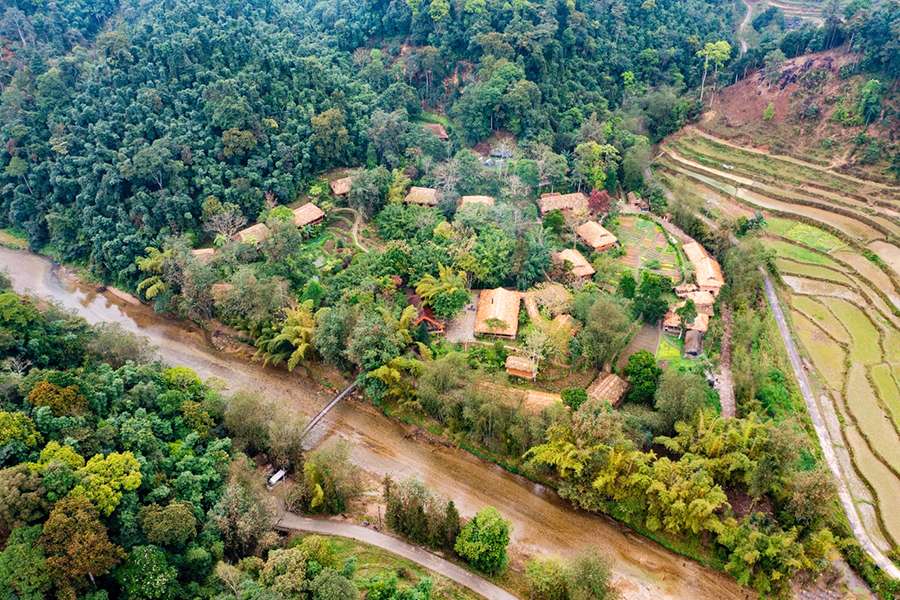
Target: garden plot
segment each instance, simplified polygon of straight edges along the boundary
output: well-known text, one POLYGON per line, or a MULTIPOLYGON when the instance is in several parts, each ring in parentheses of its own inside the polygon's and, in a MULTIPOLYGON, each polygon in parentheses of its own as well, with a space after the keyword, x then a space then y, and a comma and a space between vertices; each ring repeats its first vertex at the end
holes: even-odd
POLYGON ((617 236, 625 251, 621 261, 636 272, 641 269, 647 269, 668 277, 676 282, 681 281, 681 273, 676 249, 668 241, 660 227, 650 220, 631 215, 623 215, 618 218, 617 236))

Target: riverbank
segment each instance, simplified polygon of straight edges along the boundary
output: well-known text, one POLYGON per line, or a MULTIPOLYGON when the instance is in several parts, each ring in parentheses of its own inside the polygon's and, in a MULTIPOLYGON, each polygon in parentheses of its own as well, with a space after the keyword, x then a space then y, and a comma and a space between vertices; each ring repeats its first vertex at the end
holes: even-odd
MULTIPOLYGON (((572 508, 553 491, 487 463, 458 448, 421 444, 404 425, 383 415, 369 403, 352 401, 338 405, 312 435, 313 445, 337 436, 351 442, 353 462, 377 478, 389 474, 394 478, 417 477, 438 494, 454 500, 463 516, 470 516, 486 505, 494 505, 513 525, 512 544, 522 555, 555 555, 565 558, 591 548, 603 550, 612 559, 615 582, 626 598, 690 598, 722 600, 751 597, 749 593, 725 575, 684 558, 639 535, 611 519, 572 508)), ((115 322, 159 346, 159 355, 166 362, 188 366, 205 379, 217 379, 226 392, 248 389, 276 398, 308 417, 318 412, 332 396, 310 380, 275 369, 249 363, 211 349, 201 329, 159 316, 146 306, 133 306, 77 282, 48 260, 31 253, 0 249, 0 263, 9 269, 16 291, 26 291, 55 301, 92 322, 115 322)))

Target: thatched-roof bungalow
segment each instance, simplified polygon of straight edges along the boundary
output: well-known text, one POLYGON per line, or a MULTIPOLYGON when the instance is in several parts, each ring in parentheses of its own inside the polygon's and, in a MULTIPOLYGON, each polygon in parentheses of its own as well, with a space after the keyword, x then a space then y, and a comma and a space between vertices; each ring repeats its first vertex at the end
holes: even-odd
POLYGON ((350 192, 352 185, 352 177, 347 177, 337 179, 330 182, 330 187, 334 196, 342 196, 346 195, 350 192))
POLYGON ((482 290, 479 295, 474 332, 478 334, 498 336, 512 339, 516 338, 518 327, 518 319, 521 296, 519 292, 507 290, 503 287, 490 290, 482 290))
POLYGON ((312 203, 309 202, 293 210, 293 218, 294 224, 298 227, 302 227, 319 223, 324 220, 325 214, 319 207, 312 203))
POLYGON ((685 334, 684 353, 685 356, 696 357, 702 352, 702 342, 703 336, 698 330, 690 330, 685 334))
POLYGON ((264 241, 271 233, 268 227, 262 223, 257 223, 238 232, 235 236, 236 240, 246 243, 256 243, 264 241))
POLYGON ((446 130, 443 125, 435 123, 426 123, 422 125, 425 130, 430 132, 443 141, 449 140, 450 138, 446 130))
POLYGON ((201 248, 199 249, 194 249, 190 252, 200 263, 205 265, 212 261, 215 255, 215 249, 211 248, 201 248))
POLYGON ((576 228, 576 232, 585 243, 595 251, 600 252, 614 247, 618 242, 617 238, 596 221, 588 221, 576 228))
POLYGON ((627 381, 612 373, 604 373, 602 371, 588 387, 586 391, 589 398, 595 400, 604 400, 610 403, 614 407, 619 406, 628 388, 627 381))
POLYGON ((693 267, 697 286, 701 290, 710 292, 713 296, 717 296, 724 284, 724 278, 719 263, 707 253, 707 252, 698 242, 694 241, 683 245, 682 249, 693 267))
POLYGON ((460 208, 469 205, 477 205, 494 206, 495 200, 493 197, 484 195, 468 195, 460 197, 460 208))
POLYGON ((436 206, 438 203, 438 194, 437 189, 413 186, 410 189, 405 198, 405 203, 414 204, 429 206, 436 206))
POLYGON ((589 207, 587 195, 579 192, 565 194, 553 193, 546 193, 542 195, 539 201, 541 216, 553 210, 558 210, 566 212, 587 213, 589 207))
POLYGON ((558 264, 565 265, 567 262, 570 266, 572 274, 579 278, 583 279, 592 277, 595 273, 594 269, 584 256, 576 249, 566 249, 552 255, 554 261, 558 264))
POLYGON ((505 367, 507 374, 524 379, 534 380, 537 375, 537 364, 532 360, 528 358, 520 356, 508 356, 505 363, 505 367))

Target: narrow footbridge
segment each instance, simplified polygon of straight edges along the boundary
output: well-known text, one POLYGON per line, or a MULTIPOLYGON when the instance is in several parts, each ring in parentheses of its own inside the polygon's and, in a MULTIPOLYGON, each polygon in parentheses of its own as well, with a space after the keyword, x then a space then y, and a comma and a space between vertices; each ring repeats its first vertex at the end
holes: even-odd
POLYGON ((311 419, 300 435, 300 439, 303 440, 336 405, 352 393, 357 387, 357 382, 353 382, 336 396, 317 414, 311 419))

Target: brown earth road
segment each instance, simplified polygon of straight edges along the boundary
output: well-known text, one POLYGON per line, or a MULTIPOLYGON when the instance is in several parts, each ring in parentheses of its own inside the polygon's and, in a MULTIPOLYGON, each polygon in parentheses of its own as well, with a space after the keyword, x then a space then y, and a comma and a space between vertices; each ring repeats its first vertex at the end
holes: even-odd
MULTIPOLYGON (((568 558, 588 549, 599 549, 611 558, 615 583, 626 599, 669 599, 726 600, 751 598, 751 594, 727 576, 674 553, 608 518, 576 509, 550 489, 510 473, 455 447, 421 442, 406 426, 383 415, 369 403, 350 400, 337 405, 310 436, 313 445, 335 437, 350 441, 352 460, 378 480, 387 474, 397 479, 416 477, 436 493, 455 502, 464 516, 470 516, 486 505, 495 506, 512 525, 511 547, 516 556, 549 555, 568 558)), ((0 248, 0 270, 7 268, 17 291, 30 291, 41 298, 54 301, 92 322, 117 322, 126 329, 147 337, 165 362, 192 367, 203 379, 220 381, 225 393, 244 389, 257 391, 308 417, 318 412, 333 396, 314 381, 273 368, 267 368, 215 350, 208 345, 203 332, 182 322, 159 317, 148 306, 132 306, 67 277, 47 259, 30 253, 0 248)))
POLYGON ((490 600, 517 600, 516 596, 475 574, 418 546, 413 545, 392 536, 364 527, 345 522, 308 518, 286 511, 275 525, 278 529, 349 538, 361 542, 383 549, 422 566, 490 600))

